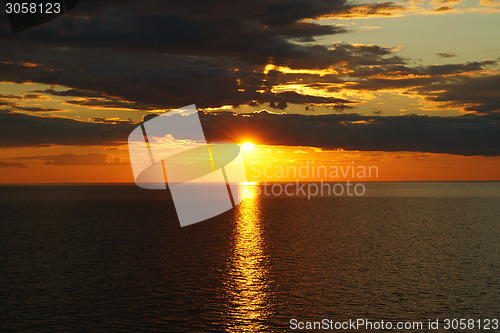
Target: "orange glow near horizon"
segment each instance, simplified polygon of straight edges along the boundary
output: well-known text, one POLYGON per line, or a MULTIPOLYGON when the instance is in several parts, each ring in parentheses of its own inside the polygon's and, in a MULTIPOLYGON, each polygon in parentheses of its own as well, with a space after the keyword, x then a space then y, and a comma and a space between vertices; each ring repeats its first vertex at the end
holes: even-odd
MULTIPOLYGON (((467 156, 414 152, 348 151, 338 150, 326 151, 318 148, 298 146, 279 146, 259 145, 244 140, 242 153, 245 160, 248 182, 304 181, 382 181, 477 181, 500 180, 500 157, 476 156, 467 156)), ((134 183, 126 145, 114 148, 104 147, 74 147, 58 146, 42 148, 21 148, 3 149, 3 163, 0 167, 0 183, 7 184, 40 183, 134 183), (82 164, 78 165, 71 161, 65 163, 51 161, 46 157, 72 154, 79 155, 82 164), (105 163, 97 164, 85 160, 85 155, 102 154, 106 156, 105 163)))

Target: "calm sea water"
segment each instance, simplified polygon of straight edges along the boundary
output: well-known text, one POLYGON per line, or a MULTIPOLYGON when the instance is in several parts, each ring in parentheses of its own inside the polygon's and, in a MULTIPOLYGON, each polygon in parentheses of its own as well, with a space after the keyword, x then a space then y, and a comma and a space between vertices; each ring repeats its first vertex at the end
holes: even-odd
POLYGON ((179 227, 172 201, 166 192, 141 190, 132 186, 68 186, 0 187, 0 328, 2 332, 104 332, 108 331, 273 332, 289 331, 289 319, 316 320, 327 318, 338 321, 359 318, 374 320, 419 320, 453 318, 498 318, 500 307, 500 182, 465 183, 377 183, 368 185, 366 196, 358 198, 323 197, 319 198, 258 196, 249 189, 249 197, 234 210, 207 221, 184 228, 179 227))

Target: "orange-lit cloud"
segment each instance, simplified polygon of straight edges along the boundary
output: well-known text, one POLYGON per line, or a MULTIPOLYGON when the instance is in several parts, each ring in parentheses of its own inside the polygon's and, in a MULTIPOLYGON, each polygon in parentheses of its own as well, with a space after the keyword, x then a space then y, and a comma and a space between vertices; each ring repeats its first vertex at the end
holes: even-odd
POLYGON ((358 5, 350 5, 345 7, 342 12, 338 13, 333 13, 324 15, 317 18, 334 18, 351 19, 355 18, 378 17, 395 16, 409 9, 404 6, 393 2, 383 2, 381 3, 370 3, 358 5))

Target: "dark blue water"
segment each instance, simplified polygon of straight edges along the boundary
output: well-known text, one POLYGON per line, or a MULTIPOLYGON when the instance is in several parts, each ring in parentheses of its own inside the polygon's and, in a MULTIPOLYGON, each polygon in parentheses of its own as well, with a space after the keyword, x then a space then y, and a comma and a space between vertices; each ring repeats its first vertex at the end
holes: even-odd
POLYGON ((366 197, 356 198, 329 198, 265 197, 252 195, 234 210, 207 221, 183 228, 178 225, 173 203, 166 192, 147 191, 130 186, 66 186, 0 187, 0 327, 2 332, 44 332, 179 331, 204 332, 235 331, 289 332, 289 319, 309 320, 365 318, 373 320, 420 320, 452 318, 498 318, 500 306, 500 183, 380 183, 368 185, 366 197))

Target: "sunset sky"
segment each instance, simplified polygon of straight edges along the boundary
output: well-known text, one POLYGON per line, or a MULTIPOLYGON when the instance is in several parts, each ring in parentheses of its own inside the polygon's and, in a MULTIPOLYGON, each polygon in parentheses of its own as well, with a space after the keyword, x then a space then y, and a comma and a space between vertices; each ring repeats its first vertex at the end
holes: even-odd
POLYGON ((83 0, 69 13, 44 25, 13 34, 7 16, 0 14, 0 183, 133 182, 127 147, 127 136, 147 114, 155 114, 196 103, 207 140, 255 144, 244 149, 249 180, 262 181, 251 169, 280 165, 303 165, 309 161, 322 165, 376 165, 379 169, 377 180, 500 180, 500 1, 443 0, 390 2, 309 0, 200 1, 196 0, 158 1, 83 0))

